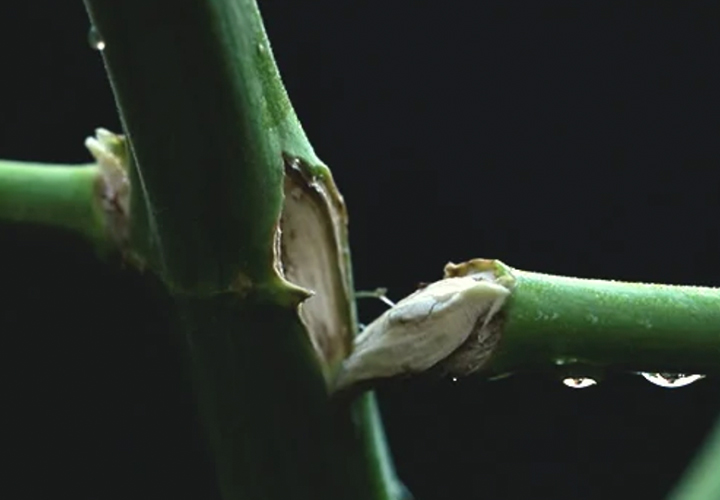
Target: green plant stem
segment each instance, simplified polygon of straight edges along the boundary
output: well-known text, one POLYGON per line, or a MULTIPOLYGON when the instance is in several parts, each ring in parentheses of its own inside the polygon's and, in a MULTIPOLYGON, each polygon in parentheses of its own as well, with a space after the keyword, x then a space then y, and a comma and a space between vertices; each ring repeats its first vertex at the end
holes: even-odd
POLYGON ((221 491, 224 499, 351 499, 364 500, 393 498, 398 486, 387 450, 373 395, 365 395, 354 406, 329 406, 321 371, 307 369, 316 365, 314 354, 303 328, 292 310, 263 302, 238 301, 228 293, 208 299, 189 298, 181 299, 181 319, 189 331, 190 355, 196 379, 201 412, 215 456, 221 491))
POLYGON ((720 456, 720 418, 716 423, 714 428, 706 438, 700 451, 690 464, 679 483, 668 498, 672 500, 706 500, 720 498, 720 456))
MULTIPOLYGON (((278 275, 276 237, 283 199, 284 157, 299 159, 315 175, 327 174, 327 169, 315 155, 293 111, 280 80, 255 0, 84 0, 92 22, 104 42, 103 56, 133 155, 131 182, 131 245, 151 270, 160 275, 176 303, 179 320, 177 331, 185 341, 200 409, 217 469, 218 479, 224 499, 284 500, 288 498, 380 500, 390 499, 397 488, 371 395, 353 405, 334 408, 328 398, 322 372, 296 308, 303 295, 278 275)), ((344 301, 350 323, 345 330, 355 332, 353 305, 344 301)))
POLYGON ((705 373, 718 371, 720 347, 720 288, 677 286, 571 278, 509 269, 515 280, 514 288, 504 309, 505 321, 499 346, 492 358, 489 368, 496 373, 510 372, 520 368, 547 370, 550 366, 561 367, 584 366, 650 372, 705 373))
POLYGON ((193 293, 214 293, 227 290, 240 274, 254 283, 267 283, 273 279, 273 239, 282 201, 283 153, 299 158, 310 165, 322 166, 305 136, 281 84, 255 1, 245 0, 133 0, 118 2, 111 0, 85 0, 92 22, 105 44, 103 55, 126 132, 130 140, 138 167, 133 202, 134 245, 173 288, 193 293), (134 212, 142 204, 150 204, 147 225, 134 212))
POLYGON ((99 195, 100 183, 100 171, 96 165, 59 166, 2 160, 0 164, 0 220, 18 223, 35 224, 63 228, 79 234, 93 243, 97 249, 107 249, 111 244, 99 195))

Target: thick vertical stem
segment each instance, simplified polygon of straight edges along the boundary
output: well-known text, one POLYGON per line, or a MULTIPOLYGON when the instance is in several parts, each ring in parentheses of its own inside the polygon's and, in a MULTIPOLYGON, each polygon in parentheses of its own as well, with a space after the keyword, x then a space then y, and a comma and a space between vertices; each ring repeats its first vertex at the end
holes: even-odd
MULTIPOLYGON (((132 244, 151 270, 161 275, 177 305, 180 331, 186 344, 198 399, 224 498, 269 500, 293 498, 385 500, 397 491, 372 399, 365 398, 351 406, 333 407, 328 398, 320 364, 297 312, 298 303, 308 295, 279 276, 277 234, 283 200, 284 157, 292 157, 307 166, 311 176, 328 171, 315 155, 291 107, 280 80, 255 0, 85 0, 92 23, 106 46, 102 52, 134 158, 132 217, 132 244)), ((345 297, 346 317, 354 323, 352 306, 345 297)), ((355 332, 355 324, 348 324, 344 331, 355 332)), ((346 256, 346 246, 337 253, 346 256)))

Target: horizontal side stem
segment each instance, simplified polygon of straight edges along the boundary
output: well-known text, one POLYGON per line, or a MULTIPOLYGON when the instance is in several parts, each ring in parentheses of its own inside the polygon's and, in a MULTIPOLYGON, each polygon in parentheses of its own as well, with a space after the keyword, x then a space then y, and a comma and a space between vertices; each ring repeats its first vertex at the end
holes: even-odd
POLYGON ((552 365, 585 365, 637 371, 654 371, 688 373, 705 373, 718 370, 720 366, 720 289, 714 288, 633 283, 573 278, 513 270, 515 285, 505 309, 505 322, 501 341, 491 363, 491 370, 499 373, 511 371, 521 367, 542 369, 552 365))
POLYGON ((0 165, 0 220, 4 221, 52 226, 70 230, 90 240, 98 247, 106 247, 110 242, 99 192, 101 188, 101 176, 99 168, 95 165, 60 166, 1 160, 0 165))

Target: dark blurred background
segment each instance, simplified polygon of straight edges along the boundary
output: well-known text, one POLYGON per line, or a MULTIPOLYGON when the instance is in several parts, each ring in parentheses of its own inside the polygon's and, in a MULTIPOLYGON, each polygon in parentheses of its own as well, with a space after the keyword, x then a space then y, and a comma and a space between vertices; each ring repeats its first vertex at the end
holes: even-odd
MULTIPOLYGON (((702 285, 720 284, 718 93, 719 11, 711 3, 658 1, 648 8, 631 1, 422 2, 269 0, 260 2, 276 57, 295 108, 320 157, 330 166, 348 205, 356 285, 360 290, 386 286, 394 300, 408 294, 418 282, 438 279, 446 262, 478 257, 498 258, 517 268, 577 276, 702 285)), ((0 235, 0 278, 6 297, 0 317, 6 451, 14 463, 4 473, 22 488, 7 498, 46 498, 48 493, 70 493, 77 498, 213 498, 212 477, 178 364, 151 303, 141 307, 143 288, 132 275, 99 265, 79 242, 31 229, 5 228, 0 235), (125 295, 135 295, 140 313, 117 303, 125 295), (133 313, 151 318, 138 326, 133 313)), ((588 390, 568 390, 553 376, 523 376, 495 382, 406 383, 379 393, 398 472, 418 500, 475 499, 661 499, 673 485, 718 415, 720 381, 709 378, 684 389, 660 389, 633 375, 614 375, 588 390)), ((87 46, 88 21, 81 1, 0 2, 0 158, 67 163, 90 162, 82 141, 98 126, 120 129, 100 55, 87 46)), ((360 305, 365 322, 381 311, 379 304, 360 305)))

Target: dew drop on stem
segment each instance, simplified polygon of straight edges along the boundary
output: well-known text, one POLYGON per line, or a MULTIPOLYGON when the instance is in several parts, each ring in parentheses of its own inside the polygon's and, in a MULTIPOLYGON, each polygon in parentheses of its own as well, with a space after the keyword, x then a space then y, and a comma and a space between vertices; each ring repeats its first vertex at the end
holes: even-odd
POLYGON ((705 377, 705 375, 695 374, 665 373, 650 373, 642 372, 641 375, 650 382, 658 386, 666 388, 677 388, 686 386, 705 377))
POLYGON ((94 26, 91 26, 88 35, 88 42, 91 48, 95 50, 101 51, 105 49, 106 44, 99 32, 94 26))
POLYGON ((563 384, 568 387, 576 389, 580 389, 589 387, 593 386, 597 384, 597 380, 587 377, 568 377, 563 380, 563 384))

